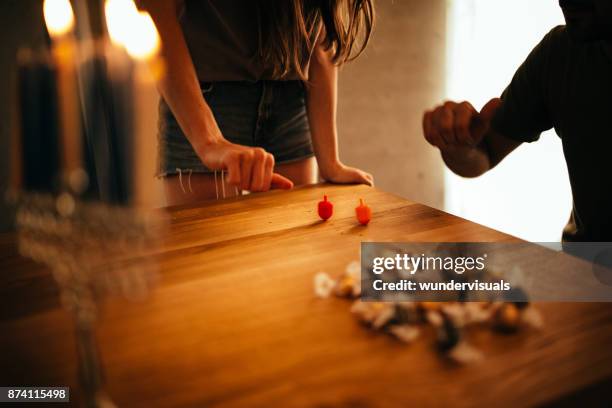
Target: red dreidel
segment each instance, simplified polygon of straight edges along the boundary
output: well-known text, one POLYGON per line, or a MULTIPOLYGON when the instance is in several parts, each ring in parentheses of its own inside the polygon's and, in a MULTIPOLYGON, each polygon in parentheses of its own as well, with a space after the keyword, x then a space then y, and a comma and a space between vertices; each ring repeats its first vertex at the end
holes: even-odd
POLYGON ((369 206, 365 205, 363 199, 360 199, 360 204, 359 206, 355 208, 356 216, 360 224, 365 225, 366 225, 370 222, 372 214, 372 210, 369 206))
POLYGON ((329 219, 333 214, 333 205, 328 199, 327 195, 324 195, 324 199, 318 203, 318 213, 321 219, 325 221, 329 219))

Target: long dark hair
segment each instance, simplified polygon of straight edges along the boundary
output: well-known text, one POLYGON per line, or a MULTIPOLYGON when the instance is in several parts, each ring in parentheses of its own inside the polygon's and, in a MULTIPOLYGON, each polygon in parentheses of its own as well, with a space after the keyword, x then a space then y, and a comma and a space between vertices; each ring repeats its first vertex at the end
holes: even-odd
POLYGON ((324 33, 323 44, 327 50, 332 50, 332 62, 339 65, 355 59, 365 50, 372 33, 375 15, 373 0, 258 0, 260 4, 260 53, 266 65, 273 67, 273 77, 282 78, 293 72, 303 79, 307 77, 304 66, 319 32, 324 33))

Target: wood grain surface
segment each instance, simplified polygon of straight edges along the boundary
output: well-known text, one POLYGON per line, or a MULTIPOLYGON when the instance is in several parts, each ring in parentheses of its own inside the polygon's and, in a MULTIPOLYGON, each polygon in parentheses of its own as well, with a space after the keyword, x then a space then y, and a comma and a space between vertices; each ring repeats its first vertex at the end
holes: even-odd
MULTIPOLYGON (((362 327, 349 312, 350 302, 340 299, 316 299, 313 294, 313 277, 319 270, 338 275, 350 261, 358 259, 360 241, 432 242, 451 241, 517 241, 512 237, 428 207, 368 187, 318 185, 285 192, 274 192, 196 206, 167 209, 171 222, 160 257, 161 273, 156 287, 145 301, 133 302, 117 298, 105 300, 98 336, 110 394, 120 407, 230 406, 299 407, 495 406, 529 406, 558 403, 577 392, 597 403, 611 393, 597 384, 607 384, 612 374, 612 311, 608 304, 580 303, 538 303, 546 322, 543 331, 504 335, 480 328, 469 332, 472 342, 486 353, 484 362, 461 368, 441 359, 433 347, 433 332, 429 332, 410 346, 362 327), (353 211, 361 196, 373 208, 373 220, 368 227, 358 226, 353 211), (315 206, 325 192, 336 207, 334 217, 325 223, 318 220, 315 206)), ((3 236, 0 241, 0 385, 71 385, 75 402, 79 398, 72 323, 67 312, 59 307, 58 291, 48 270, 17 256, 14 236, 3 236)))

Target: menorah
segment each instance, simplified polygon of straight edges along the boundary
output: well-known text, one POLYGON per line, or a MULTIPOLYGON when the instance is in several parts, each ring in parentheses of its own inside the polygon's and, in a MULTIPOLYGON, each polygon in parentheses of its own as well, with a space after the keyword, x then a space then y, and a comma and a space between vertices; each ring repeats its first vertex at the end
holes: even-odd
POLYGON ((103 371, 99 356, 95 332, 101 301, 108 296, 120 296, 130 299, 141 299, 146 296, 156 276, 156 264, 153 256, 164 225, 163 218, 160 213, 95 203, 79 202, 66 193, 56 196, 45 194, 21 194, 17 200, 17 214, 16 221, 21 255, 46 265, 50 268, 58 285, 62 304, 72 315, 75 325, 80 382, 87 407, 110 407, 114 406, 105 390, 103 371))
POLYGON ((106 0, 104 9, 108 36, 82 41, 75 29, 75 17, 69 0, 45 0, 43 9, 50 40, 49 46, 42 49, 23 48, 18 55, 18 65, 14 143, 15 154, 12 168, 11 197, 17 209, 16 220, 20 254, 50 267, 58 286, 62 304, 73 316, 75 324, 79 374, 86 407, 114 407, 106 389, 95 333, 102 300, 110 296, 138 299, 146 296, 156 275, 155 251, 164 226, 162 212, 153 210, 156 195, 153 186, 157 101, 155 83, 163 74, 163 64, 159 56, 160 40, 152 19, 146 12, 138 10, 132 0, 106 0))

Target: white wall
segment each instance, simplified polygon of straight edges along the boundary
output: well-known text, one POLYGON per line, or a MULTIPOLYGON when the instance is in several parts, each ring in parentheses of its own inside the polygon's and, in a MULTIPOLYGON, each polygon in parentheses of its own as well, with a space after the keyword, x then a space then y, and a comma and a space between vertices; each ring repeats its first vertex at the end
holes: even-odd
POLYGON ((425 109, 440 101, 444 96, 445 80, 446 28, 446 0, 380 0, 376 2, 377 8, 377 22, 372 42, 363 56, 342 68, 339 83, 339 109, 338 113, 340 156, 348 164, 360 167, 373 173, 377 188, 440 208, 444 206, 444 166, 437 151, 427 144, 422 135, 421 118, 425 109))
MULTIPOLYGON (((538 142, 521 146, 491 172, 477 179, 462 179, 447 171, 445 178, 445 207, 447 211, 477 222, 531 241, 558 241, 571 210, 571 193, 560 141, 554 131, 545 133, 538 142)), ((514 72, 533 48, 552 27, 563 23, 563 16, 556 0, 450 0, 448 18, 447 97, 452 100, 469 100, 478 110, 492 97, 499 96, 511 79, 514 72)))

